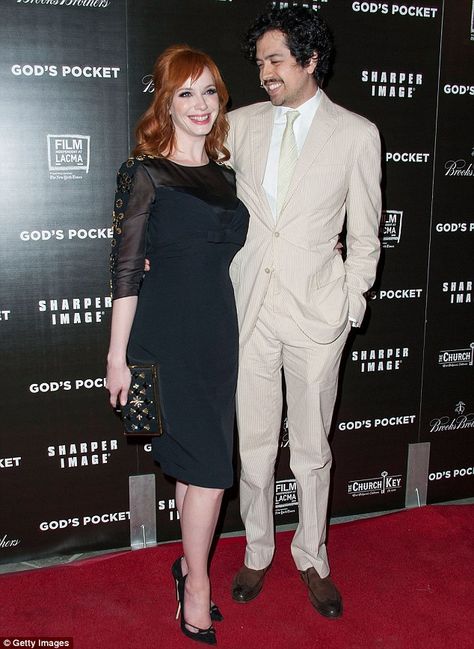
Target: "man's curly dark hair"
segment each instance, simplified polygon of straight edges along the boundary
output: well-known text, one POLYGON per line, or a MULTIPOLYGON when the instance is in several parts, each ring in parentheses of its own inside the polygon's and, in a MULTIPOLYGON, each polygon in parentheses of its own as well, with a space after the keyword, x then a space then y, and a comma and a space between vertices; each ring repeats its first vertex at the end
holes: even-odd
POLYGON ((308 65, 315 51, 318 55, 318 61, 314 74, 318 82, 322 81, 329 71, 332 56, 333 44, 332 36, 326 23, 314 10, 300 6, 281 9, 272 9, 258 17, 245 35, 243 40, 242 47, 244 54, 250 61, 255 62, 257 41, 268 31, 277 30, 285 34, 288 47, 291 53, 302 67, 308 65))

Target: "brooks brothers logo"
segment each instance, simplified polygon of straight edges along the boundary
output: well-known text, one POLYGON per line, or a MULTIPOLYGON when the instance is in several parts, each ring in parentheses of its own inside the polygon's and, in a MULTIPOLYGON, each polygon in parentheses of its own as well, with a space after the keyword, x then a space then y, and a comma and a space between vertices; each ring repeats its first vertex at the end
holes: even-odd
POLYGON ((387 348, 359 350, 353 350, 351 356, 351 360, 359 364, 360 373, 371 373, 385 371, 396 371, 400 369, 404 359, 408 358, 409 354, 409 347, 398 347, 396 348, 387 348))
POLYGON ((460 281, 448 281, 442 283, 442 292, 448 294, 450 303, 453 304, 469 304, 472 302, 473 282, 472 280, 462 280, 460 281))
POLYGON ((59 135, 47 134, 48 152, 48 166, 51 180, 71 180, 82 179, 84 173, 89 173, 90 155, 90 136, 86 135, 59 135), (78 174, 72 172, 83 172, 78 174))
POLYGON ((467 412, 466 403, 461 400, 454 404, 452 414, 433 418, 430 422, 430 433, 439 432, 452 431, 459 430, 474 429, 474 411, 467 412))
POLYGON ((446 368, 472 366, 474 365, 474 342, 471 342, 467 348, 444 350, 440 351, 438 355, 438 363, 441 367, 446 368))
POLYGON ((401 238, 402 227, 403 211, 397 210, 383 210, 380 225, 380 235, 383 248, 393 248, 400 242, 401 238))
POLYGON ((104 297, 94 297, 46 299, 38 301, 38 310, 43 313, 47 313, 51 316, 51 325, 89 324, 101 323, 107 309, 110 309, 112 305, 112 300, 109 295, 104 297))
POLYGON ((293 479, 285 479, 276 481, 275 488, 275 515, 283 515, 297 512, 298 505, 298 499, 296 481, 293 477, 293 479))
POLYGON ((21 542, 20 539, 10 538, 9 538, 7 534, 4 534, 2 538, 1 533, 0 534, 0 549, 5 549, 18 546, 21 542))
MULTIPOLYGON (((447 160, 444 167, 445 169, 445 176, 454 177, 474 177, 474 165, 472 161, 469 161, 463 158, 456 159, 447 160)), ((474 155, 474 148, 472 148, 470 155, 472 159, 474 155)))
POLYGON ((103 9, 108 8, 111 4, 113 0, 15 0, 17 4, 34 6, 32 5, 40 5, 64 7, 78 7, 103 9))
POLYGON ((61 469, 94 466, 94 465, 107 464, 113 452, 118 449, 118 440, 114 439, 107 439, 99 441, 86 441, 75 443, 66 443, 47 447, 47 453, 48 457, 58 459, 58 464, 61 469))
POLYGON ((286 417, 283 419, 280 440, 280 448, 286 448, 290 446, 289 441, 289 435, 288 418, 286 417))
POLYGON ((150 74, 146 74, 148 75, 143 76, 141 80, 142 86, 143 86, 142 91, 144 93, 152 94, 154 91, 154 87, 153 76, 150 74))
POLYGON ((437 17, 438 7, 429 7, 394 3, 370 2, 361 2, 357 1, 352 3, 352 10, 355 12, 367 13, 374 14, 379 13, 383 15, 394 15, 421 18, 433 18, 437 17))
POLYGON ((402 99, 413 98, 416 88, 423 84, 423 74, 414 72, 392 71, 368 70, 361 70, 361 82, 369 84, 371 97, 387 98, 400 98, 402 99))
POLYGON ((352 480, 348 482, 348 494, 353 497, 357 497, 371 495, 393 493, 402 487, 402 475, 389 475, 387 471, 382 471, 380 477, 352 480))

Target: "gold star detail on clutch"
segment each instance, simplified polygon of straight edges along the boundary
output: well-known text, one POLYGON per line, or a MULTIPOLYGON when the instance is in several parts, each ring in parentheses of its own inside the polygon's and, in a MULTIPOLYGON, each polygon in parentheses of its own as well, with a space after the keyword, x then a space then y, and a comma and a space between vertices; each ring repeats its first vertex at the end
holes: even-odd
POLYGON ((137 408, 141 408, 140 407, 144 402, 144 400, 137 396, 130 401, 130 405, 137 408))

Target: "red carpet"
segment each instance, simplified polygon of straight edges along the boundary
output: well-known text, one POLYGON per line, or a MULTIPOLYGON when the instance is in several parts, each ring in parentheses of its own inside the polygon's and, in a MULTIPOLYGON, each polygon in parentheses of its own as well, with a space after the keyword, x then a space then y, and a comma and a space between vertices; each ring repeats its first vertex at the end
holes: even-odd
MULTIPOLYGON (((234 603, 230 596, 230 583, 243 558, 244 538, 223 539, 218 544, 213 563, 214 596, 225 617, 224 623, 216 624, 219 646, 231 649, 307 649, 317 647, 333 649, 467 649, 473 647, 473 561, 474 505, 428 507, 330 527, 329 545, 333 576, 344 597, 344 616, 339 620, 325 620, 313 610, 290 556, 291 533, 278 533, 277 553, 263 590, 257 599, 246 605, 234 603)), ((62 566, 0 576, 0 636, 73 636, 75 649, 122 649, 195 648, 203 646, 182 636, 174 619, 175 605, 170 565, 181 550, 177 543, 146 550, 122 553, 62 566)))

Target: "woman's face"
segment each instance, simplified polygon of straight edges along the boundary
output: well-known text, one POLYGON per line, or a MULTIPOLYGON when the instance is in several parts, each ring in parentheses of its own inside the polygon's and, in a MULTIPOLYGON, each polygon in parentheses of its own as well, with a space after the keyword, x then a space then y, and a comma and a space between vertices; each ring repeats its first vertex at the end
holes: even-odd
POLYGON ((171 105, 170 113, 175 129, 176 136, 178 141, 182 138, 204 138, 211 130, 219 112, 219 100, 214 79, 206 66, 199 77, 193 81, 189 77, 183 85, 175 91, 171 105))

